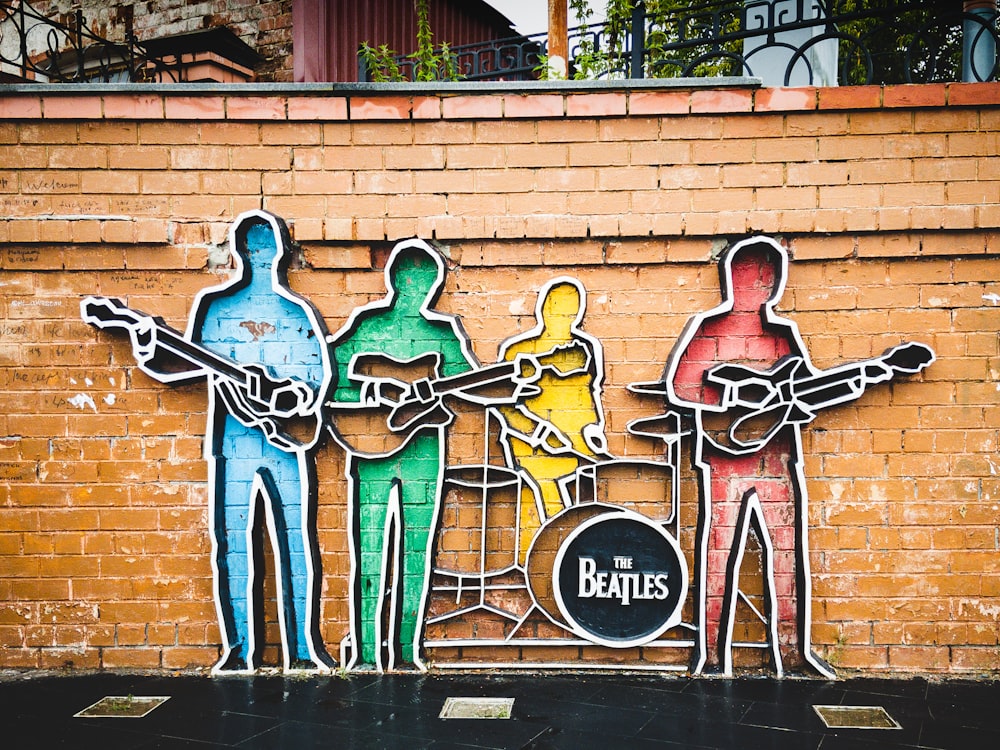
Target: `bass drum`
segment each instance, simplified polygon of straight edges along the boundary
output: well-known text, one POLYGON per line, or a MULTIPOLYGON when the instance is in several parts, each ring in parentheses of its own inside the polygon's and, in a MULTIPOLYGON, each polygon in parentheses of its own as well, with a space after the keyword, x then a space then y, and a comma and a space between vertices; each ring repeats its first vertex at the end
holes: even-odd
POLYGON ((586 503, 571 507, 551 518, 536 535, 528 554, 526 567, 529 588, 536 602, 553 622, 594 643, 619 648, 641 646, 654 640, 679 622, 688 584, 687 566, 676 540, 662 525, 630 510, 601 503, 586 503))

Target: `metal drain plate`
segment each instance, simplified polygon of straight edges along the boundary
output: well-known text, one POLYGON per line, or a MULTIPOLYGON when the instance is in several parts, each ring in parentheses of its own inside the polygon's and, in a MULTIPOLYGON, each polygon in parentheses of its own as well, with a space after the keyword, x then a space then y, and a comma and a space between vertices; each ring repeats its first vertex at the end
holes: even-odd
POLYGON ((514 698, 455 697, 448 697, 445 702, 439 715, 443 719, 510 719, 514 698))
POLYGON ((130 696, 106 696, 90 706, 75 714, 74 717, 85 718, 140 718, 145 716, 168 700, 169 696, 130 696))
POLYGON ((901 729, 900 725, 880 706, 813 705, 814 709, 828 728, 845 729, 901 729))

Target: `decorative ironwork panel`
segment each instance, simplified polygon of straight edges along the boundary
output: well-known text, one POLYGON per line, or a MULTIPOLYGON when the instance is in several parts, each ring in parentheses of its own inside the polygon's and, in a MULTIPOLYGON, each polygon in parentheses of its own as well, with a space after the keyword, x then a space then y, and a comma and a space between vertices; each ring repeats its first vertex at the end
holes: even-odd
POLYGON ((641 32, 645 38, 643 61, 646 77, 667 77, 729 75, 758 75, 764 49, 784 48, 788 56, 783 81, 787 85, 803 74, 806 83, 819 84, 814 55, 824 44, 836 46, 836 82, 841 85, 910 83, 963 80, 963 56, 966 80, 996 80, 998 71, 996 50, 998 35, 996 13, 960 12, 958 3, 944 3, 933 0, 884 0, 862 3, 855 0, 717 0, 697 3, 680 10, 660 10, 665 3, 646 3, 641 32))
POLYGON ((0 2, 0 81, 18 80, 44 82, 175 82, 179 80, 177 68, 149 55, 132 33, 131 18, 127 17, 125 39, 118 42, 101 37, 88 25, 81 10, 77 9, 67 24, 46 16, 26 2, 0 2))

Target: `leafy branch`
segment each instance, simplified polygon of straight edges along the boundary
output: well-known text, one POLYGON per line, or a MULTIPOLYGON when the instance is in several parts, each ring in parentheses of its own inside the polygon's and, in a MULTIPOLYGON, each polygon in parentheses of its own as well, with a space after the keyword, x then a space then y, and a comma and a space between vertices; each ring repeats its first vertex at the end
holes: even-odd
MULTIPOLYGON (((405 57, 412 62, 413 80, 423 82, 460 80, 456 55, 450 51, 450 45, 446 42, 442 43, 439 48, 435 47, 429 17, 429 0, 415 0, 415 10, 417 17, 417 49, 405 57)), ((377 83, 402 82, 407 80, 399 63, 400 54, 383 44, 373 48, 366 40, 360 47, 359 54, 371 80, 377 83)))

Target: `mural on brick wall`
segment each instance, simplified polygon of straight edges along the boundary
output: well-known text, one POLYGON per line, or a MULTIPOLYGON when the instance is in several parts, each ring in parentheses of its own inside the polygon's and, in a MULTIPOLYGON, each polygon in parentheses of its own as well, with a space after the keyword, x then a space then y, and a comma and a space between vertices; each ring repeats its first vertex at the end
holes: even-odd
POLYGON ((788 274, 788 253, 769 237, 736 242, 719 260, 721 303, 690 318, 656 382, 629 384, 644 414, 626 425, 631 434, 660 446, 649 459, 610 455, 602 399, 605 371, 602 343, 586 331, 586 290, 579 280, 564 275, 545 282, 537 294, 533 326, 502 341, 495 364, 480 363, 458 316, 438 310, 447 267, 439 252, 418 238, 396 244, 384 268, 385 295, 353 311, 337 333, 327 336, 317 311, 287 288, 288 235, 281 220, 262 211, 239 216, 229 238, 237 272, 231 281, 198 294, 185 335, 113 298, 86 297, 81 308, 87 323, 128 331, 140 369, 167 384, 209 379, 208 457, 217 609, 225 643, 216 671, 253 670, 261 661, 263 534, 276 552, 276 587, 285 668, 328 669, 327 648, 348 670, 497 665, 579 665, 733 674, 735 651, 765 654, 776 674, 792 669, 834 674, 810 646, 810 586, 802 429, 822 410, 859 398, 869 386, 924 369, 935 357, 923 344, 902 343, 877 358, 820 371, 812 366, 795 323, 775 313, 788 274), (345 458, 350 611, 340 643, 323 645, 317 637, 320 579, 315 528, 316 445, 327 431, 345 458), (473 460, 454 461, 447 439, 461 421, 483 437, 473 460), (685 466, 693 467, 698 494, 693 536, 684 536, 680 515, 685 466))
POLYGON ((227 282, 201 291, 194 302, 187 330, 183 335, 157 318, 131 309, 115 298, 87 297, 82 303, 83 320, 100 328, 125 328, 140 370, 165 383, 180 384, 206 378, 210 398, 204 451, 209 465, 210 518, 216 603, 224 644, 215 672, 245 672, 259 667, 263 648, 263 528, 275 553, 274 571, 284 669, 326 670, 332 665, 318 635, 319 570, 314 523, 316 490, 314 453, 321 431, 320 409, 332 377, 324 324, 314 307, 289 289, 287 278, 290 242, 285 222, 269 214, 255 210, 237 217, 228 238, 235 272, 227 282))

